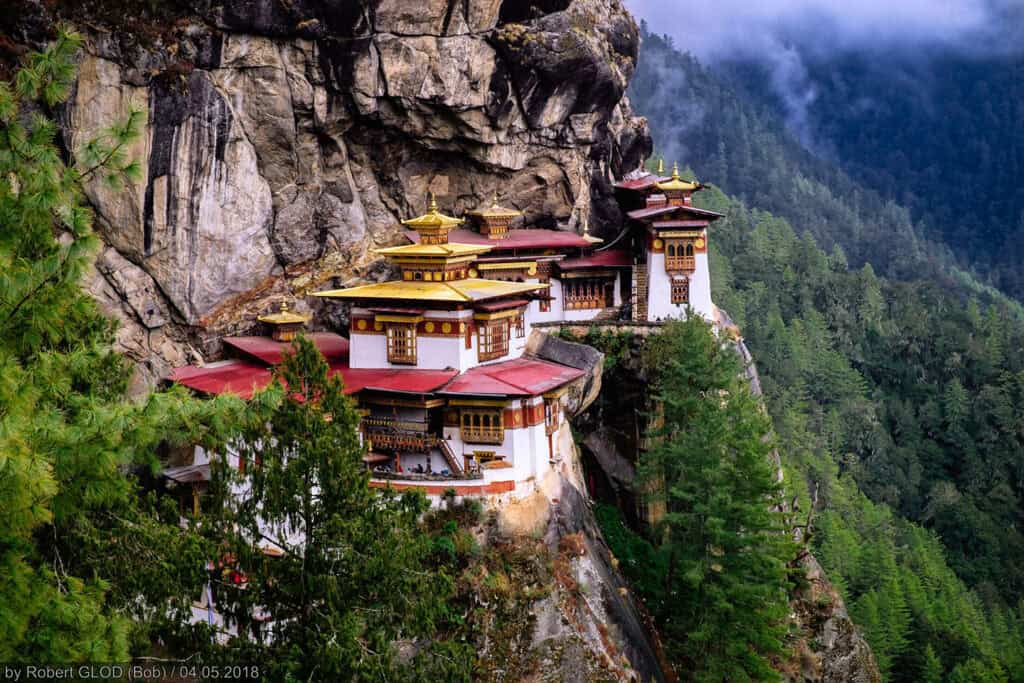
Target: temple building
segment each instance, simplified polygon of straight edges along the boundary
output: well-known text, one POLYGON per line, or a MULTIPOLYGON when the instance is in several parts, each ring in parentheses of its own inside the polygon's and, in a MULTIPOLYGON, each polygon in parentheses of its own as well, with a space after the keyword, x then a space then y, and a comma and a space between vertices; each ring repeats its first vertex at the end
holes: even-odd
POLYGON ((632 270, 632 319, 637 320, 657 321, 684 317, 688 306, 711 322, 717 320, 716 309, 711 299, 710 278, 707 250, 708 239, 707 232, 710 223, 722 217, 719 213, 692 206, 692 194, 702 188, 701 183, 682 180, 676 164, 671 176, 666 178, 658 174, 640 174, 615 185, 632 228, 634 264, 632 270))
MULTIPOLYGON (((377 250, 399 272, 391 281, 317 292, 312 295, 347 307, 347 337, 333 332, 307 332, 362 411, 361 433, 373 487, 417 488, 436 498, 451 488, 459 495, 487 496, 497 500, 525 496, 551 482, 551 476, 574 449, 566 412, 568 394, 589 380, 586 371, 531 354, 530 333, 537 323, 611 320, 656 321, 685 316, 688 308, 715 321, 707 259, 707 228, 720 214, 693 207, 691 197, 702 185, 682 180, 676 167, 671 175, 638 173, 615 185, 627 221, 608 246, 587 232, 522 227, 523 213, 492 202, 459 218, 443 214, 432 196, 425 214, 405 221, 407 244, 377 250)), ((273 367, 310 318, 282 307, 278 312, 260 316, 266 335, 223 339, 232 359, 176 369, 169 379, 204 394, 234 393, 246 398, 270 383, 273 367)), ((182 504, 198 506, 194 488, 208 478, 208 464, 196 461, 168 469, 167 478, 196 485, 182 504)))

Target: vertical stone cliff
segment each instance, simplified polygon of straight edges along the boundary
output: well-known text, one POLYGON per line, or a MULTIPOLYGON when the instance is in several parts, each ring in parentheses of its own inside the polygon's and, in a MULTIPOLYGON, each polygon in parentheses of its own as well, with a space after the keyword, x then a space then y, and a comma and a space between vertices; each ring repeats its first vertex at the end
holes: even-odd
POLYGON ((612 229, 620 218, 611 194, 611 179, 637 166, 652 147, 644 120, 633 117, 623 93, 636 66, 638 28, 618 0, 428 0, 412 3, 402 0, 159 0, 157 15, 149 24, 117 14, 124 3, 105 0, 80 5, 21 0, 15 14, 0 21, 0 51, 14 52, 44 42, 58 19, 70 19, 88 38, 74 97, 61 115, 66 143, 71 151, 133 108, 145 111, 144 133, 128 152, 142 163, 142 180, 115 191, 96 180, 86 188, 107 248, 99 256, 90 289, 122 323, 119 344, 140 365, 140 382, 157 380, 171 367, 214 352, 217 336, 246 329, 257 312, 331 279, 374 278, 372 248, 398 241, 398 220, 422 209, 430 190, 450 213, 472 208, 493 197, 525 211, 527 221, 547 227, 612 229))

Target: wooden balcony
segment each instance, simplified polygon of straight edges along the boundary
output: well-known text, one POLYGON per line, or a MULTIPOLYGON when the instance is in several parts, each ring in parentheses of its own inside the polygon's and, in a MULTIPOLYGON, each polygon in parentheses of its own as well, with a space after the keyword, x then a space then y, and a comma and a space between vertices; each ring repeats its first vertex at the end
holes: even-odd
POLYGON ((364 431, 370 430, 381 431, 400 431, 418 433, 425 433, 429 430, 427 423, 422 421, 398 420, 393 418, 383 417, 368 417, 363 418, 362 423, 364 431))
POLYGON ((666 256, 665 261, 665 265, 666 271, 673 272, 693 272, 695 269, 695 257, 691 256, 674 256, 672 257, 666 256))
POLYGON ((372 442, 374 450, 386 450, 404 452, 425 453, 436 447, 438 442, 438 437, 428 434, 421 434, 404 432, 366 431, 364 436, 372 442))
POLYGON ((504 429, 501 427, 468 427, 463 425, 461 429, 462 440, 467 443, 495 444, 498 445, 502 444, 504 440, 504 429))

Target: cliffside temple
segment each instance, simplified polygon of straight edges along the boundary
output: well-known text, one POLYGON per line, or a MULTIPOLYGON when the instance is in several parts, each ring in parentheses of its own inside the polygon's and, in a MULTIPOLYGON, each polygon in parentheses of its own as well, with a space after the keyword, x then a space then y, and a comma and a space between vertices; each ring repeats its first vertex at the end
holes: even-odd
MULTIPOLYGON (((398 276, 387 281, 312 293, 347 308, 347 338, 336 332, 308 333, 362 410, 361 434, 374 487, 418 488, 437 501, 450 489, 460 496, 484 497, 496 504, 555 489, 558 469, 574 452, 567 395, 573 387, 577 396, 600 368, 568 366, 530 351, 529 339, 537 325, 630 322, 655 323, 694 312, 716 323, 718 316, 710 297, 706 229, 721 215, 692 206, 691 197, 702 185, 682 180, 676 167, 670 177, 637 171, 615 185, 627 220, 610 246, 584 232, 522 226, 523 214, 494 201, 459 218, 443 214, 431 193, 426 213, 403 221, 406 244, 376 250, 398 276)), ((312 317, 282 308, 259 317, 269 336, 223 338, 234 359, 176 369, 169 379, 204 394, 234 393, 246 398, 270 383, 273 369, 296 334, 312 317)), ((584 402, 576 401, 573 410, 583 410, 584 402)))

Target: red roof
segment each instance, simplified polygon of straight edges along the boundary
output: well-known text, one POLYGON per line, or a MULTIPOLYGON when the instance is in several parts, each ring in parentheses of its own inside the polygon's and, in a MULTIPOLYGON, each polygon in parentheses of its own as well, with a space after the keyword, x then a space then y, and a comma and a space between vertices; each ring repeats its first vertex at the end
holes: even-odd
MULTIPOLYGON (((292 348, 291 343, 277 341, 268 337, 256 336, 226 337, 222 340, 230 346, 269 365, 275 365, 281 362, 283 354, 292 348)), ((349 351, 349 344, 348 340, 334 333, 324 332, 317 332, 306 335, 322 353, 329 362, 341 360, 348 357, 349 351)))
POLYGON ((561 270, 568 270, 594 268, 605 268, 632 267, 633 259, 629 252, 622 250, 608 250, 595 253, 589 256, 561 260, 558 265, 561 270))
POLYGON ((433 370, 403 369, 354 369, 346 367, 336 367, 332 365, 332 370, 341 373, 345 386, 345 393, 354 393, 364 389, 370 389, 414 393, 429 393, 442 387, 458 374, 456 369, 433 370))
POLYGON ((573 368, 535 359, 521 358, 498 363, 474 367, 454 379, 441 393, 459 395, 470 395, 535 396, 559 387, 582 376, 584 371, 573 368))
MULTIPOLYGON (((462 244, 491 246, 495 251, 504 250, 532 248, 536 249, 549 248, 559 249, 591 247, 591 243, 579 234, 570 231, 543 229, 521 229, 509 230, 503 239, 496 240, 467 229, 450 230, 448 237, 449 242, 462 244)), ((406 237, 415 243, 419 243, 419 235, 414 231, 405 231, 406 237)))
MULTIPOLYGON (((234 394, 248 400, 256 391, 266 388, 272 380, 272 369, 246 361, 232 360, 203 367, 189 366, 175 369, 168 379, 200 392, 213 395, 234 394)), ((375 369, 353 369, 348 367, 346 362, 331 362, 331 374, 340 374, 344 383, 344 393, 351 394, 367 389, 416 393, 428 393, 442 387, 458 374, 457 370, 375 369)))
POLYGON ((505 310, 530 304, 529 300, 521 299, 516 299, 514 300, 501 301, 490 303, 486 303, 478 304, 475 308, 480 311, 489 312, 505 310))
POLYGON ((642 191, 648 189, 657 183, 671 180, 671 177, 660 177, 649 173, 638 178, 620 181, 613 186, 617 188, 638 191, 642 191))
POLYGON ((268 386, 271 380, 271 371, 268 367, 241 360, 231 360, 202 367, 188 366, 174 369, 168 379, 202 393, 215 395, 224 394, 234 394, 248 400, 255 392, 268 386))
POLYGON ((659 206, 634 210, 627 213, 630 218, 637 219, 644 219, 662 215, 667 215, 679 211, 696 215, 718 218, 723 216, 723 214, 691 206, 683 205, 674 205, 670 206, 659 206))

